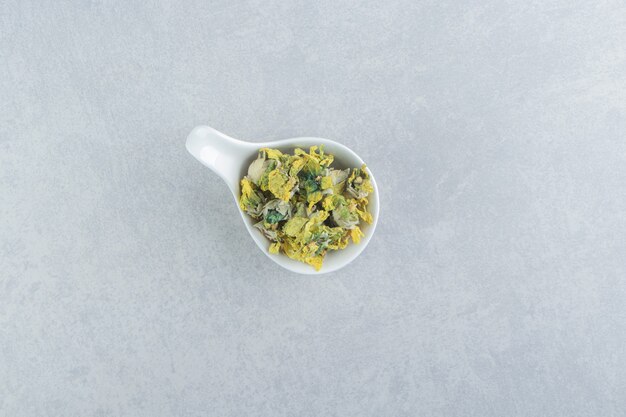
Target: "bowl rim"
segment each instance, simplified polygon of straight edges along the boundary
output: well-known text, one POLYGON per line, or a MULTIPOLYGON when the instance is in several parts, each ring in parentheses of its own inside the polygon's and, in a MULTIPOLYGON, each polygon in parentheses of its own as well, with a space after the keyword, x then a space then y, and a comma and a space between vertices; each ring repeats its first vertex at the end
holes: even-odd
MULTIPOLYGON (((370 194, 368 207, 373 207, 374 211, 369 210, 373 218, 373 222, 362 229, 364 235, 358 244, 350 243, 356 248, 349 253, 344 253, 345 249, 328 253, 320 270, 316 271, 312 266, 302 262, 294 260, 281 253, 277 255, 269 253, 269 242, 260 231, 252 227, 253 219, 241 210, 238 203, 239 185, 236 190, 232 190, 238 210, 250 235, 264 254, 278 265, 292 272, 305 275, 319 275, 338 271, 352 262, 363 253, 375 232, 380 214, 380 199, 378 187, 375 176, 369 166, 367 166, 374 192, 370 194), (342 257, 349 257, 342 262, 333 262, 333 265, 327 265, 328 256, 333 258, 342 257)), ((242 163, 240 179, 244 176, 248 166, 256 156, 259 149, 264 147, 273 148, 288 148, 292 150, 299 147, 303 148, 315 145, 330 145, 329 148, 335 148, 339 149, 348 154, 361 165, 365 163, 352 149, 336 141, 319 137, 304 136, 272 141, 254 143, 250 154, 241 159, 242 163)), ((329 149, 329 152, 336 156, 334 151, 329 149)))

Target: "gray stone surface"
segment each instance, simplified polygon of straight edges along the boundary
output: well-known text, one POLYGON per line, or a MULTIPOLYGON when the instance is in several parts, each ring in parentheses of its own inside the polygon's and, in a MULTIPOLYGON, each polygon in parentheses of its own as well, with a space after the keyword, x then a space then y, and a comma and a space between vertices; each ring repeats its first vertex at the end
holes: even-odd
POLYGON ((139 2, 105 1, 49 2, 4 0, 0 4, 0 416, 623 416, 626 405, 626 4, 622 1, 273 1, 139 2), (184 151, 185 134, 196 124, 208 124, 231 135, 254 141, 308 135, 336 139, 355 149, 374 170, 381 189, 382 213, 376 235, 360 259, 338 273, 319 277, 293 276, 266 259, 248 237, 226 187, 184 151))

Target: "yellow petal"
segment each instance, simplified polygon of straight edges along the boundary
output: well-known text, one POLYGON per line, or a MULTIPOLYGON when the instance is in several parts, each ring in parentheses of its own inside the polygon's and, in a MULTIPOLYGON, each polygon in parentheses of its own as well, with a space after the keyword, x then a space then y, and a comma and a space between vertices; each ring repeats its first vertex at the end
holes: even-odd
POLYGON ((269 175, 269 182, 268 187, 270 191, 275 197, 280 199, 284 201, 288 201, 291 195, 291 191, 295 185, 295 178, 289 178, 278 170, 273 170, 269 175))
POLYGON ((329 195, 325 197, 322 203, 322 206, 324 210, 329 211, 333 210, 335 207, 335 200, 333 195, 329 195))
POLYGON ((317 272, 321 269, 323 262, 323 256, 319 255, 319 256, 307 258, 305 260, 306 263, 314 267, 317 272))
POLYGON ((282 229, 285 234, 289 236, 295 237, 299 233, 302 228, 308 221, 308 219, 303 217, 294 217, 286 222, 282 229))
POLYGON ((253 190, 251 181, 244 177, 241 181, 241 194, 247 197, 252 194, 253 190))
POLYGON ((320 191, 317 191, 312 193, 307 196, 307 200, 309 204, 308 206, 309 210, 318 202, 322 199, 323 195, 320 191))
POLYGON ((259 151, 263 151, 267 154, 267 158, 270 159, 279 159, 279 157, 283 155, 282 152, 276 149, 264 148, 263 148, 259 151))
POLYGON ((295 176, 301 171, 304 166, 306 162, 306 160, 301 158, 298 158, 293 161, 289 171, 289 175, 291 176, 295 176))
POLYGON ((370 225, 373 221, 373 218, 371 214, 370 213, 366 211, 362 211, 357 209, 357 212, 360 218, 370 225))
POLYGON ((276 243, 272 243, 269 248, 269 252, 272 254, 276 254, 279 253, 280 247, 280 243, 278 242, 274 242, 276 243))
POLYGON ((358 226, 355 226, 354 228, 350 230, 350 234, 352 239, 354 243, 358 244, 359 243, 362 236, 364 236, 364 235, 358 226))

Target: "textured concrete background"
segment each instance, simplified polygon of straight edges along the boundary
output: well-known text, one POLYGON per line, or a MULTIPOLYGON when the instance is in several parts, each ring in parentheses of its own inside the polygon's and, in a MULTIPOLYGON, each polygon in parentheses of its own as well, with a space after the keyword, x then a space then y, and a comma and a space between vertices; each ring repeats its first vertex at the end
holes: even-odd
POLYGON ((0 416, 623 416, 626 405, 626 7, 623 1, 333 1, 153 2, 93 1, 55 2, 3 0, 0 4, 0 416), (191 127, 206 123, 231 135, 253 141, 311 134, 338 140, 355 149, 373 169, 381 188, 382 214, 376 235, 362 257, 339 273, 320 277, 293 276, 266 259, 247 235, 225 185, 184 151, 184 140, 191 127))

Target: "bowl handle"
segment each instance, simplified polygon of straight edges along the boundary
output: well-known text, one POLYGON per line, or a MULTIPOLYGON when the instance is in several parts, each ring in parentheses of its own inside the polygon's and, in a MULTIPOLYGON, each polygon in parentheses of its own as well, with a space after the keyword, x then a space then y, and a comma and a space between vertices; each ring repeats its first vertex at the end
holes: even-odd
POLYGON ((240 178, 241 166, 255 149, 255 144, 238 140, 230 137, 208 126, 196 126, 188 136, 186 142, 186 148, 196 159, 220 176, 226 183, 235 195, 238 193, 238 185, 240 178))

